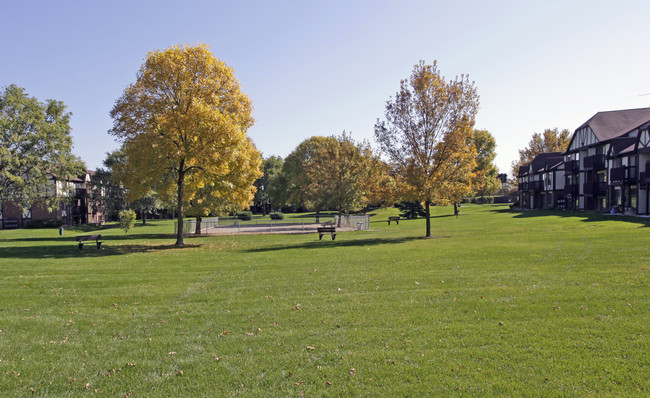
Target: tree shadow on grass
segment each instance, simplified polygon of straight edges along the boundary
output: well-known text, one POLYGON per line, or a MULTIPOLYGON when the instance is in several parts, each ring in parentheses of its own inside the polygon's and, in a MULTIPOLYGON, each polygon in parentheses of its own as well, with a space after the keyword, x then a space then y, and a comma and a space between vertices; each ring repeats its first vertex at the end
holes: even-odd
POLYGON ((547 217, 551 216, 567 218, 575 218, 583 222, 621 221, 638 224, 643 227, 650 227, 650 218, 634 216, 629 216, 618 214, 613 215, 591 211, 573 211, 551 210, 520 210, 504 208, 491 210, 491 212, 513 214, 513 218, 518 218, 525 219, 530 218, 547 217))
MULTIPOLYGON (((67 241, 76 243, 76 236, 85 235, 94 235, 96 234, 83 233, 75 235, 43 237, 23 238, 14 238, 0 239, 0 243, 19 242, 62 242, 67 241)), ((126 234, 124 235, 106 235, 102 236, 102 241, 113 241, 134 240, 161 239, 170 240, 175 239, 175 235, 167 234, 126 234)))
POLYGON ((4 247, 0 247, 0 258, 31 259, 50 259, 73 258, 84 258, 107 257, 143 253, 157 252, 171 250, 180 250, 196 248, 202 246, 198 244, 186 244, 185 246, 179 247, 172 244, 164 245, 156 245, 130 244, 112 246, 109 244, 104 243, 101 249, 97 249, 94 242, 86 243, 80 251, 75 241, 74 244, 66 245, 39 245, 4 247))
POLYGON ((326 234, 322 240, 306 242, 292 245, 276 245, 250 249, 246 251, 253 253, 278 251, 294 249, 314 249, 350 247, 364 247, 378 245, 393 244, 397 244, 420 240, 427 240, 441 238, 450 238, 447 236, 435 236, 430 238, 420 237, 385 238, 359 239, 342 241, 340 240, 331 240, 326 234))

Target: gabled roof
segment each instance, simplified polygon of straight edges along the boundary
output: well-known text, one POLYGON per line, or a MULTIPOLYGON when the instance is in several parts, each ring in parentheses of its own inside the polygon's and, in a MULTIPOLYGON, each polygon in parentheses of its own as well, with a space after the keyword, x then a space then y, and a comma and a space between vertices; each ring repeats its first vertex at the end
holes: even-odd
POLYGON ((636 128, 650 120, 650 108, 635 109, 612 111, 598 112, 583 124, 575 130, 576 131, 589 126, 596 136, 599 141, 603 141, 618 137, 636 128))
POLYGON ((632 152, 635 148, 636 143, 638 139, 635 137, 618 137, 611 140, 611 155, 620 155, 625 153, 632 152))
POLYGON ((528 174, 529 169, 529 165, 527 164, 525 165, 521 165, 519 168, 518 172, 518 176, 524 176, 527 174, 528 174))
POLYGON ((551 152, 547 153, 538 154, 530 163, 531 171, 534 173, 538 173, 542 171, 549 170, 560 166, 563 161, 562 152, 551 152))

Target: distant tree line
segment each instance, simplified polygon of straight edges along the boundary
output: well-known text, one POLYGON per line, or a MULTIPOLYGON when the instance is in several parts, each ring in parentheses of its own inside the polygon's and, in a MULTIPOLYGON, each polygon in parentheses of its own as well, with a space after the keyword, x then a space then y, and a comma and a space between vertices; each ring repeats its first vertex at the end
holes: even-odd
MULTIPOLYGON (((426 236, 430 236, 429 209, 431 205, 457 205, 464 197, 494 195, 502 186, 494 162, 496 143, 489 131, 473 129, 480 100, 474 83, 465 74, 448 81, 442 76, 435 61, 431 65, 421 61, 415 65, 410 77, 401 81, 398 92, 387 101, 383 118, 376 121, 374 128, 376 149, 367 141, 358 142, 347 132, 326 137, 316 136, 304 140, 285 158, 274 156, 263 158, 245 132, 253 124, 251 101, 241 90, 232 68, 214 57, 207 46, 175 46, 148 54, 134 82, 127 87, 111 111, 114 126, 109 132, 122 144, 118 150, 110 153, 91 177, 89 194, 93 208, 115 221, 124 209, 134 210, 144 221, 159 209, 172 209, 179 221, 176 245, 183 245, 182 219, 186 216, 196 217, 198 232, 202 216, 232 214, 249 207, 263 214, 287 208, 337 212, 341 214, 361 211, 371 206, 391 206, 398 202, 413 202, 414 214, 422 214, 417 205, 422 206, 426 220, 426 236)), ((0 167, 0 199, 28 203, 41 196, 48 172, 71 176, 84 165, 70 153, 69 118, 62 103, 53 100, 43 104, 26 96, 22 90, 12 85, 4 91, 0 106, 3 137, 0 167)), ((46 204, 53 205, 57 200, 49 198, 46 204)))

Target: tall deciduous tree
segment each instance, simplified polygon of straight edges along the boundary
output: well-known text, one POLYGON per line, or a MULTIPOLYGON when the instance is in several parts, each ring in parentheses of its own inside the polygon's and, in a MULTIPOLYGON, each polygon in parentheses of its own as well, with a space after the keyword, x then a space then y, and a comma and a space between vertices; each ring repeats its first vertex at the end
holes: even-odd
POLYGON ((127 162, 117 170, 131 198, 139 198, 153 189, 166 203, 174 202, 177 207, 178 224, 176 245, 183 245, 183 220, 186 206, 206 187, 212 187, 214 195, 226 195, 243 208, 249 203, 254 193, 253 182, 260 174, 261 155, 246 134, 253 122, 251 101, 240 89, 239 81, 235 79, 233 69, 214 57, 206 45, 192 46, 174 46, 162 51, 155 51, 148 54, 134 84, 128 86, 111 111, 114 126, 109 132, 122 142, 127 162))
MULTIPOLYGON (((313 136, 300 143, 285 159, 283 165, 279 183, 284 186, 284 197, 281 202, 289 203, 299 206, 305 206, 308 200, 305 196, 305 187, 310 184, 310 179, 306 172, 306 166, 322 149, 328 146, 336 145, 336 138, 332 137, 313 136)), ((323 210, 321 207, 315 210, 323 210)))
POLYGON ((11 85, 4 88, 0 96, 0 202, 10 201, 23 210, 35 204, 51 210, 59 204, 61 198, 56 196, 51 181, 52 175, 64 181, 68 178, 83 174, 85 166, 81 160, 71 154, 72 145, 71 130, 69 125, 70 113, 66 111, 66 107, 61 101, 51 100, 41 103, 34 97, 29 97, 21 87, 11 85))
POLYGON ((323 140, 319 146, 305 166, 305 171, 307 184, 301 187, 308 204, 313 208, 338 210, 339 214, 360 210, 368 203, 370 192, 373 188, 373 169, 375 158, 369 146, 363 143, 356 143, 349 135, 344 132, 341 136, 334 137, 330 140, 323 140))
POLYGON ((473 142, 477 152, 475 174, 474 194, 482 197, 486 195, 492 195, 496 193, 500 186, 500 180, 497 178, 498 174, 498 170, 494 162, 496 155, 496 139, 486 130, 480 130, 478 129, 473 131, 473 142))
POLYGON ((375 126, 375 136, 383 152, 387 155, 396 171, 403 200, 416 200, 424 202, 426 215, 426 238, 431 236, 430 228, 429 207, 431 203, 440 204, 448 204, 455 203, 470 192, 476 153, 472 140, 472 133, 479 102, 479 98, 474 84, 464 75, 448 81, 440 74, 435 61, 430 66, 421 61, 415 67, 409 79, 401 81, 400 90, 386 104, 385 121, 378 120, 375 126))
POLYGON ((519 159, 512 162, 512 174, 515 179, 519 171, 519 167, 528 163, 533 160, 534 157, 542 153, 555 152, 562 152, 566 150, 571 138, 572 133, 567 129, 558 130, 558 128, 546 128, 543 133, 534 133, 529 142, 527 147, 519 151, 519 159))

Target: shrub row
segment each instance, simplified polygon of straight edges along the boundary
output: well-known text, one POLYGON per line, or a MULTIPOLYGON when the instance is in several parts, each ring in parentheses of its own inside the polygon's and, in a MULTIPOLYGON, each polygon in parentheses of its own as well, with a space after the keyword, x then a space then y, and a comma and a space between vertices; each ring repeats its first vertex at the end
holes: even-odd
POLYGON ((25 228, 58 228, 62 226, 62 220, 52 219, 47 219, 43 220, 30 220, 26 222, 25 228))

